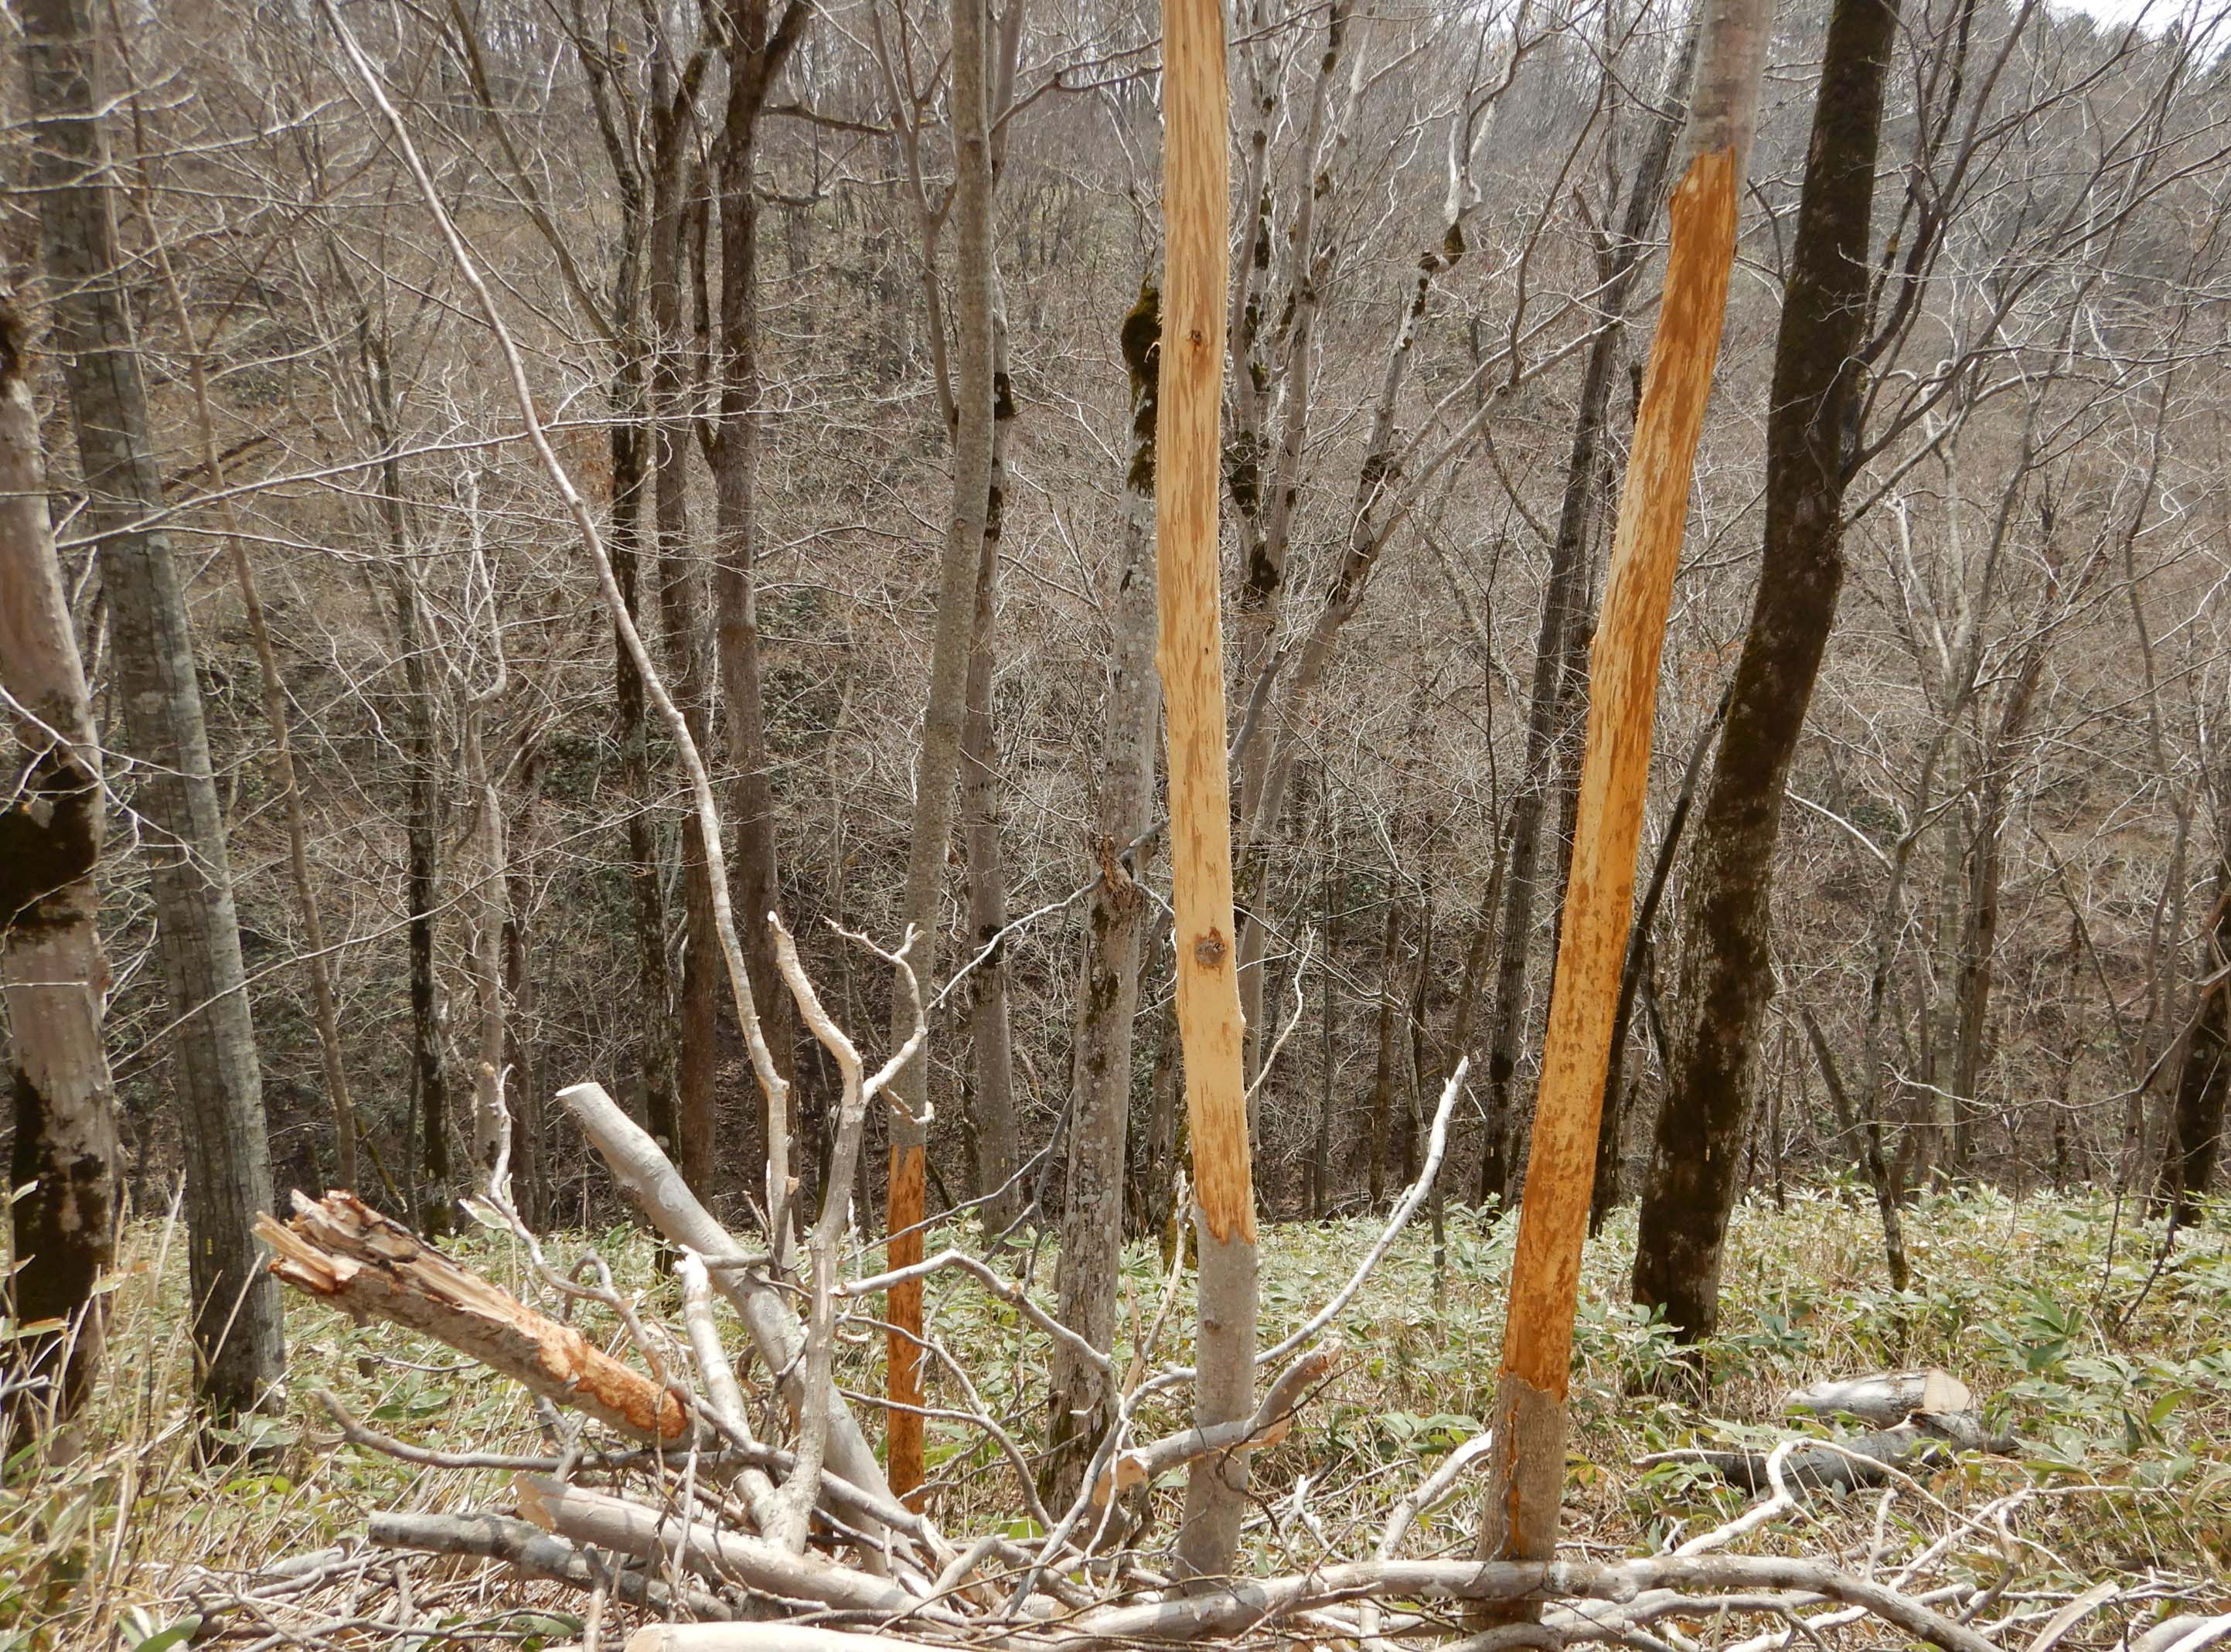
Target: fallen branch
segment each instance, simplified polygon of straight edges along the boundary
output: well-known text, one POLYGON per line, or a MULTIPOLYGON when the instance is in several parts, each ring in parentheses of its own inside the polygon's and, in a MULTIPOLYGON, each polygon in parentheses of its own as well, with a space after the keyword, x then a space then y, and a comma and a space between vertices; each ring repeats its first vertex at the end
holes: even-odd
POLYGON ((896 1584, 835 1563, 814 1552, 790 1553, 774 1543, 719 1528, 711 1523, 687 1525, 641 1505, 540 1475, 521 1475, 517 1480, 520 1515, 534 1525, 573 1541, 652 1561, 672 1562, 714 1582, 733 1584, 777 1602, 902 1616, 923 1609, 923 1603, 896 1584))
POLYGON ((1095 1480, 1091 1499, 1096 1507, 1103 1506, 1116 1495, 1212 1454, 1271 1445, 1284 1438, 1310 1390, 1329 1376, 1343 1354, 1341 1345, 1335 1341, 1303 1357, 1282 1374, 1249 1417, 1203 1428, 1199 1427, 1118 1453, 1095 1480))
POLYGON ((572 1407, 631 1437, 659 1443, 678 1442, 689 1428, 681 1402, 651 1378, 595 1348, 579 1331, 534 1310, 488 1280, 465 1270, 347 1192, 333 1191, 317 1202, 296 1192, 294 1219, 283 1226, 268 1215, 259 1215, 256 1234, 275 1253, 269 1270, 284 1283, 334 1304, 359 1320, 377 1318, 427 1334, 559 1403, 572 1407))
POLYGON ((713 1594, 695 1590, 676 1590, 638 1572, 614 1566, 527 1522, 492 1513, 421 1514, 385 1513, 372 1515, 368 1536, 376 1546, 444 1555, 473 1556, 502 1562, 529 1576, 592 1590, 602 1590, 625 1603, 660 1612, 684 1611, 699 1619, 731 1620, 736 1610, 713 1594))

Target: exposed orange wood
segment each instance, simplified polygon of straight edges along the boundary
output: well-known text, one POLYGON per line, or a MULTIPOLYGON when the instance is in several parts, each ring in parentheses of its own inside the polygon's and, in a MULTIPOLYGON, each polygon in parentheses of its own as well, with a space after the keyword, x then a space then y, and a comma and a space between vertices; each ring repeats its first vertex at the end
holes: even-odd
POLYGON ((1635 863, 1648 778, 1662 639, 1685 524, 1693 461, 1717 357, 1734 248, 1738 155, 1730 148, 1698 153, 1672 193, 1666 284, 1620 505, 1608 582, 1595 641, 1575 832, 1510 1294, 1482 1553, 1492 1558, 1549 1559, 1554 1549, 1563 1482, 1565 1422, 1573 1324, 1617 990, 1632 910, 1635 863))
MULTIPOLYGON (((887 1202, 888 1268, 895 1271, 919 1264, 924 1254, 923 1221, 926 1211, 926 1161, 923 1145, 916 1142, 893 1144, 887 1202)), ((898 1405, 920 1407, 924 1402, 921 1377, 922 1346, 909 1330, 918 1332, 923 1323, 923 1284, 918 1278, 890 1287, 885 1308, 892 1330, 887 1333, 887 1396, 898 1405)), ((919 1412, 893 1409, 887 1413, 887 1478, 891 1489, 913 1506, 920 1506, 920 1489, 925 1478, 923 1418, 919 1412)))
POLYGON ((275 1253, 268 1270, 281 1280, 359 1318, 375 1317, 424 1332, 561 1404, 571 1406, 638 1439, 677 1441, 688 1433, 688 1417, 679 1400, 655 1380, 603 1352, 577 1331, 525 1305, 500 1286, 464 1268, 346 1191, 332 1191, 318 1202, 296 1194, 294 1217, 283 1226, 267 1215, 258 1217, 255 1234, 275 1253))

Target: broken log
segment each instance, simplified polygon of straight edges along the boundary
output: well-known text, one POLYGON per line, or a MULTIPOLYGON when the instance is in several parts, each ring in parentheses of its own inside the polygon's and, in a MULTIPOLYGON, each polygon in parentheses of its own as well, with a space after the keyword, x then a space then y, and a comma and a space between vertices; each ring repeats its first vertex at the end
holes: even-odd
POLYGON ((461 1267, 348 1192, 336 1190, 317 1202, 295 1193, 294 1216, 283 1226, 267 1214, 258 1216, 256 1234, 275 1253, 268 1270, 281 1281, 334 1305, 359 1320, 379 1318, 432 1337, 554 1402, 579 1410, 631 1437, 659 1444, 679 1443, 690 1430, 682 1402, 657 1382, 596 1348, 577 1330, 532 1309, 500 1286, 461 1267))
POLYGON ((1783 1402, 1786 1414, 1846 1415, 1881 1429, 1893 1428, 1917 1412, 1947 1415, 1973 1412, 1976 1402, 1969 1387, 1947 1372, 1934 1367, 1924 1370, 1880 1373, 1850 1379, 1821 1381, 1792 1391, 1783 1402))

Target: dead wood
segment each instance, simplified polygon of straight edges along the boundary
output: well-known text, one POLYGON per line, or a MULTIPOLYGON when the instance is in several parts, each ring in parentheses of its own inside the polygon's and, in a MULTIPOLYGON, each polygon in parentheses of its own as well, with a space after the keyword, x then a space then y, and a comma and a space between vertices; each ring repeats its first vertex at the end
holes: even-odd
POLYGON ((1204 1428, 1194 1426, 1178 1434, 1119 1453, 1095 1481, 1092 1500, 1096 1507, 1105 1506, 1112 1497, 1172 1470, 1217 1453, 1271 1445, 1284 1438, 1303 1403, 1335 1369, 1344 1351, 1335 1341, 1303 1357, 1282 1374, 1250 1417, 1204 1428))
POLYGON ((669 1561, 715 1583, 730 1584, 775 1602, 894 1616, 911 1615, 925 1604, 896 1584, 837 1564, 810 1551, 796 1555, 771 1542, 722 1529, 707 1514, 702 1524, 678 1521, 643 1505, 542 1476, 521 1475, 516 1482, 521 1518, 568 1539, 648 1560, 669 1561))
POLYGON ((689 1429, 682 1402, 650 1377, 602 1352, 577 1331, 527 1306, 501 1287, 466 1270, 346 1191, 333 1191, 316 1202, 297 1192, 293 1219, 283 1226, 268 1215, 258 1217, 257 1235, 275 1253, 268 1270, 288 1285, 332 1303, 359 1320, 378 1318, 432 1337, 560 1404, 575 1408, 632 1438, 662 1443, 679 1442, 689 1429))
POLYGON ((698 1590, 676 1590, 639 1571, 618 1567, 527 1522, 489 1513, 431 1514, 383 1513, 371 1516, 369 1539, 380 1547, 500 1560, 528 1576, 592 1590, 601 1590, 622 1602, 661 1612, 685 1611, 695 1618, 724 1621, 735 1617, 735 1609, 715 1595, 698 1590))

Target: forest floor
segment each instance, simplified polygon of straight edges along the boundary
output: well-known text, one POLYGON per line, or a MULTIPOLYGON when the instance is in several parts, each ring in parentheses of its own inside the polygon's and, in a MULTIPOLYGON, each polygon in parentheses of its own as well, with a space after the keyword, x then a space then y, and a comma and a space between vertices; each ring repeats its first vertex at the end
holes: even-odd
MULTIPOLYGON (((2221 1207, 2163 1259, 2160 1232, 2105 1197, 2013 1199, 1988 1190, 1924 1198, 1908 1221, 1917 1282, 1904 1293, 1886 1287, 1872 1203, 1846 1184, 1748 1203, 1734 1225, 1709 1405, 1638 1396, 1670 1355, 1665 1333, 1623 1302, 1633 1216, 1625 1212, 1588 1250, 1576 1364, 1566 1537, 1596 1557, 1652 1552, 1726 1519, 1747 1500, 1692 1461, 1637 1462, 1688 1445, 1767 1444, 1788 1436, 1782 1396, 1802 1383, 1911 1366, 1940 1365, 1966 1381, 2019 1455, 1961 1454, 1881 1490, 1819 1496, 1744 1546, 1895 1568, 1915 1555, 1986 1584, 2013 1578, 1994 1604, 2018 1627, 2103 1577, 2121 1578, 2123 1598, 2061 1644, 2112 1647, 2161 1614, 2231 1609, 2231 1241, 2221 1207)), ((441 1346, 289 1299, 291 1409, 265 1425, 246 1466, 197 1467, 186 1399, 191 1371, 179 1310, 185 1268, 180 1237, 152 1221, 134 1227, 115 1300, 109 1371, 74 1461, 40 1471, 18 1460, 0 1492, 0 1652, 82 1647, 157 1652, 221 1634, 227 1646, 406 1645, 414 1652, 578 1642, 581 1600, 472 1561, 434 1561, 414 1581, 385 1560, 317 1618, 288 1618, 286 1602, 211 1609, 228 1577, 350 1541, 373 1511, 510 1507, 504 1474, 414 1467, 344 1444, 312 1394, 325 1386, 375 1428, 445 1451, 538 1448, 524 1392, 441 1346)), ((1510 1222, 1483 1228, 1469 1211, 1449 1211, 1441 1276, 1423 1216, 1375 1271, 1341 1329, 1348 1358, 1284 1443, 1257 1455, 1250 1563, 1284 1570, 1369 1552, 1389 1504, 1483 1425, 1497 1369, 1510 1222)), ((933 1331, 965 1360, 988 1409, 1027 1439, 1041 1431, 1044 1343, 976 1287, 945 1274, 930 1291, 933 1331)), ((1312 1313, 1355 1266, 1380 1230, 1363 1220, 1266 1227, 1262 1297, 1265 1340, 1312 1313)), ((948 1532, 999 1529, 1022 1507, 1007 1461, 973 1428, 939 1422, 929 1429, 935 1514, 948 1532)), ((552 1241, 558 1267, 595 1248, 623 1283, 663 1293, 648 1237, 629 1227, 552 1241)), ((1480 1491, 1470 1482, 1419 1524, 1409 1553, 1463 1552, 1480 1491)), ((1163 1284, 1152 1246, 1128 1258, 1129 1336, 1154 1318, 1163 1284)), ((453 1249, 514 1287, 524 1271, 508 1238, 475 1232, 453 1249)), ((1182 1290, 1153 1364, 1181 1361, 1192 1341, 1182 1290)), ((853 1344, 847 1387, 875 1389, 879 1336, 853 1344)), ((1035 1287, 1050 1288, 1051 1254, 1026 1254, 1035 1287)), ((1174 1517, 1175 1487, 1157 1497, 1160 1519, 1174 1517)), ((1690 1625, 1701 1647, 1723 1637, 1690 1625)))

